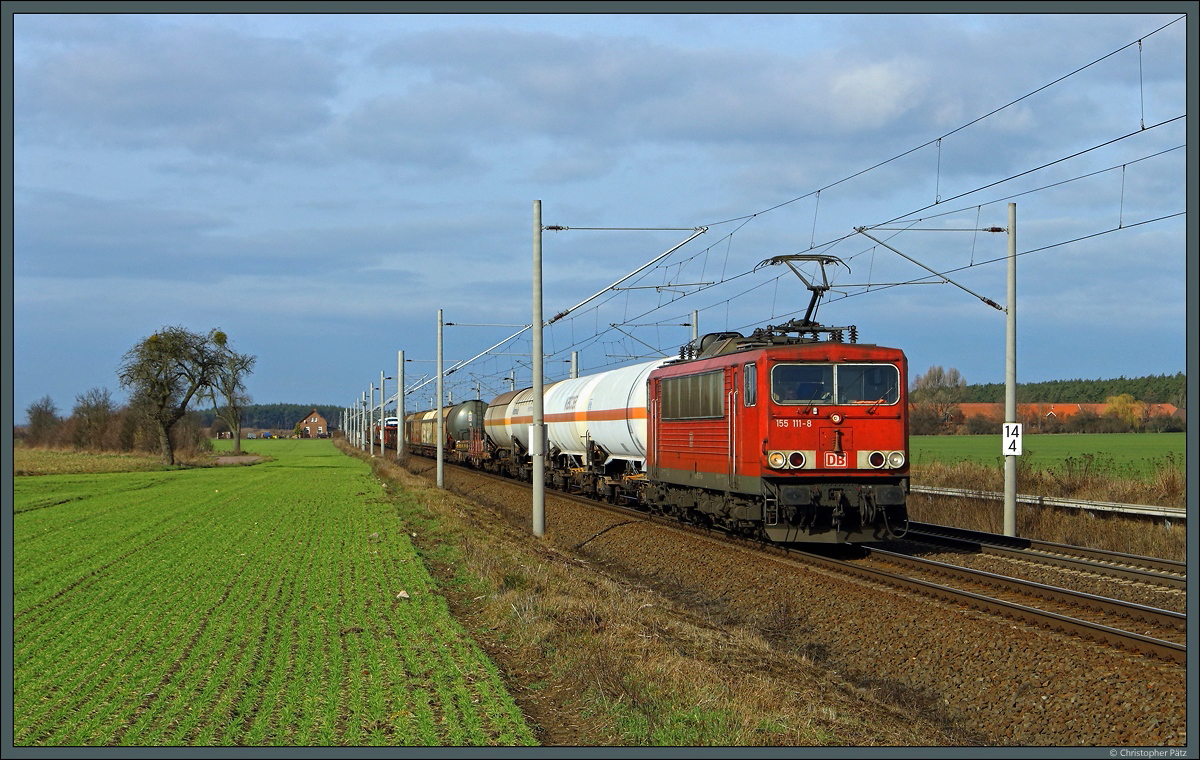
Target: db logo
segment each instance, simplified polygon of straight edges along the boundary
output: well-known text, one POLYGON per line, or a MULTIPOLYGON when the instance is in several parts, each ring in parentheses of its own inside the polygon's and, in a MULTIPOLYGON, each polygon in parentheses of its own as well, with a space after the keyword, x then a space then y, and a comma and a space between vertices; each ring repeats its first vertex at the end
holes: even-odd
POLYGON ((824 452, 824 467, 839 467, 843 468, 847 467, 846 457, 844 453, 840 453, 829 451, 824 452))

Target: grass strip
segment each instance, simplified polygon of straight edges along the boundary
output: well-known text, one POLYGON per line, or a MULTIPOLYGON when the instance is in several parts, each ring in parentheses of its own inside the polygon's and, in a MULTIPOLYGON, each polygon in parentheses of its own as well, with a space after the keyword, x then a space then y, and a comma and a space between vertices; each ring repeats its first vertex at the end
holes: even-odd
POLYGON ((254 446, 272 460, 250 467, 18 477, 14 489, 14 742, 19 746, 423 746, 533 743, 531 730, 521 722, 497 733, 484 729, 492 714, 513 715, 513 705, 494 667, 468 641, 453 619, 368 466, 342 455, 327 441, 261 441, 254 446), (395 602, 400 589, 412 595, 407 603, 395 602), (486 691, 470 691, 468 684, 488 683, 486 691))

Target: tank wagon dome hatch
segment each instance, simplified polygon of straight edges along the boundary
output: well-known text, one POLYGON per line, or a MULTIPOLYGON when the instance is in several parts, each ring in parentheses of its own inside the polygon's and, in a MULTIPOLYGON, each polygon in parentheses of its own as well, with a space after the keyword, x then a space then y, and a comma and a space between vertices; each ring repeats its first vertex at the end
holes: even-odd
POLYGON ((723 332, 709 333, 680 347, 680 357, 674 362, 708 358, 763 347, 825 342, 858 344, 857 326, 853 325, 843 326, 824 326, 814 320, 821 299, 828 290, 832 289, 825 269, 826 265, 835 264, 851 268, 837 257, 819 254, 788 254, 773 257, 760 262, 753 271, 772 265, 786 264, 801 280, 812 294, 804 317, 756 329, 748 337, 738 332, 723 332), (816 262, 820 270, 820 277, 808 277, 796 266, 796 262, 816 262))

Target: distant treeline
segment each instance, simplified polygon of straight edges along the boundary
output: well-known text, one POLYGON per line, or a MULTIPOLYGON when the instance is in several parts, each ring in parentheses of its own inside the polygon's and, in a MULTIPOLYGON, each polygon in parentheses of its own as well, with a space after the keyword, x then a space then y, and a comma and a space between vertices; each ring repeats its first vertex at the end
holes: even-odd
MULTIPOLYGON (((242 429, 261 429, 291 431, 297 423, 304 419, 315 407, 319 414, 324 417, 330 429, 339 429, 343 407, 317 404, 296 404, 279 403, 247 405, 242 409, 242 429)), ((197 409, 202 426, 211 426, 216 418, 212 409, 197 409)))
MULTIPOLYGON (((1110 397, 1127 394, 1140 401, 1147 403, 1168 403, 1180 408, 1186 408, 1186 375, 1182 372, 1176 374, 1102 380, 1064 380, 1022 384, 1017 384, 1017 403, 1104 403, 1110 397)), ((1003 403, 1005 395, 1005 387, 1003 383, 967 385, 961 401, 965 403, 1003 403)))

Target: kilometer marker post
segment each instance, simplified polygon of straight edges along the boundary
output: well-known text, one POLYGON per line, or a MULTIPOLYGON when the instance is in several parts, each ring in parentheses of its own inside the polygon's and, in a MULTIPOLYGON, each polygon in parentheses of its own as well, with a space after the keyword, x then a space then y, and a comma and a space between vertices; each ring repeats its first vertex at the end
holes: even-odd
POLYGON ((1007 279, 1005 401, 1005 440, 1007 445, 1009 428, 1014 428, 1017 447, 1014 454, 1005 449, 1003 526, 1004 536, 1016 536, 1016 456, 1020 454, 1021 431, 1017 419, 1016 382, 1016 204, 1009 202, 1008 208, 1007 245, 1007 279))

